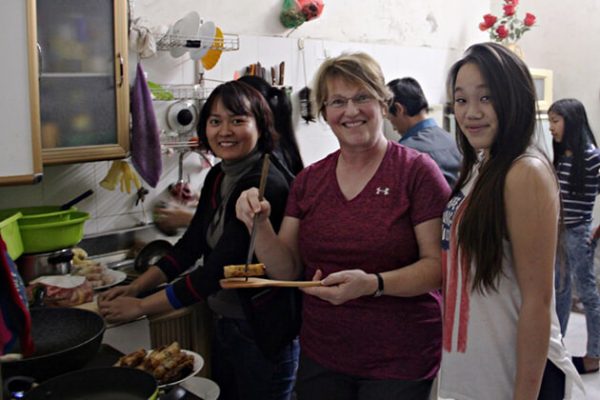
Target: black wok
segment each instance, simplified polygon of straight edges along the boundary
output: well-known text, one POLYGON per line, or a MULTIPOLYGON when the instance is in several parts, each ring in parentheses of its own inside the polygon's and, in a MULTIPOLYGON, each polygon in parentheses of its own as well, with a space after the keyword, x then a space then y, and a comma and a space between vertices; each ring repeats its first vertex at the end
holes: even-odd
POLYGON ((106 367, 104 368, 85 369, 72 372, 52 378, 29 391, 25 396, 25 400, 141 400, 156 399, 158 392, 157 382, 152 375, 139 369, 106 367))
MULTIPOLYGON (((16 361, 2 362, 2 374, 3 378, 20 375, 33 377, 38 383, 47 379, 82 367, 96 355, 102 340, 105 329, 104 320, 96 313, 85 310, 73 308, 31 308, 33 342, 36 349, 32 356, 16 361)), ((19 348, 14 351, 19 353, 19 348)))

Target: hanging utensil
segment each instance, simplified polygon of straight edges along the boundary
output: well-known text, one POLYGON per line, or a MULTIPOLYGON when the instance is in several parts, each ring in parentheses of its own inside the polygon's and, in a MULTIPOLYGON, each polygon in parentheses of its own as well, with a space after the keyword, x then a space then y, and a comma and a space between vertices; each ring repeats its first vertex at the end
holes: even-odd
POLYGON ((279 66, 279 85, 282 86, 284 85, 285 69, 285 61, 282 61, 279 66))
MULTIPOLYGON (((248 265, 252 263, 254 251, 255 244, 256 230, 257 221, 259 213, 256 213, 253 218, 253 224, 251 232, 249 245, 248 252, 245 265, 245 272, 247 275, 248 269, 248 265)), ((262 201, 263 200, 270 163, 269 155, 265 153, 263 161, 259 186, 259 200, 262 201)))

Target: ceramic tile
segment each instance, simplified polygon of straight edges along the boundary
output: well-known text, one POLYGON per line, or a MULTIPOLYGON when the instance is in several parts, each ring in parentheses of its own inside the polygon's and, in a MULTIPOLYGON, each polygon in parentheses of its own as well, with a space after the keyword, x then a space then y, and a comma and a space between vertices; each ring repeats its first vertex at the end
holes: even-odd
POLYGON ((150 217, 146 212, 146 219, 144 219, 144 214, 141 212, 133 212, 129 213, 121 213, 109 216, 97 218, 95 221, 97 225, 97 232, 107 232, 143 225, 150 223, 150 217))
POLYGON ((21 207, 38 206, 43 204, 43 184, 40 183, 35 185, 14 186, 6 187, 0 187, 0 209, 5 209, 10 208, 21 207))
POLYGON ((224 57, 230 54, 224 54, 219 62, 221 69, 221 80, 227 81, 233 79, 235 71, 239 72, 240 76, 244 74, 245 68, 249 65, 261 60, 258 59, 258 42, 259 38, 255 36, 240 36, 240 50, 233 52, 231 57, 224 57))
POLYGON ((95 215, 95 197, 98 190, 98 182, 96 178, 94 163, 84 163, 59 166, 46 167, 44 171, 43 192, 44 204, 49 205, 61 205, 73 199, 91 188, 95 193, 83 200, 75 206, 78 209, 90 213, 93 218, 95 215))
POLYGON ((293 78, 298 76, 295 74, 291 74, 290 68, 292 64, 292 58, 293 54, 296 50, 296 40, 292 39, 271 37, 260 37, 258 40, 258 52, 257 59, 265 69, 266 77, 267 82, 271 82, 271 67, 274 67, 276 71, 276 76, 279 76, 279 66, 281 62, 285 62, 284 85, 292 86, 296 83, 293 78))

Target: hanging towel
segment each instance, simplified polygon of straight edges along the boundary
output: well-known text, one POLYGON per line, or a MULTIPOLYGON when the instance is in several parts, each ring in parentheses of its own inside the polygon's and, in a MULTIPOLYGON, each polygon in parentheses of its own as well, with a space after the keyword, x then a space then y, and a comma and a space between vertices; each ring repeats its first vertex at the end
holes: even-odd
POLYGON ((132 141, 131 146, 132 158, 132 162, 139 175, 152 187, 156 187, 162 171, 162 164, 159 135, 159 130, 152 103, 151 95, 146 80, 141 64, 142 63, 138 63, 135 83, 132 91, 131 102, 132 126, 132 141))
POLYGON ((20 351, 24 356, 28 356, 32 354, 34 350, 34 346, 31 336, 31 319, 27 305, 27 300, 23 282, 14 263, 8 254, 5 243, 0 236, 0 355, 6 354, 14 350, 15 345, 20 339, 20 351))

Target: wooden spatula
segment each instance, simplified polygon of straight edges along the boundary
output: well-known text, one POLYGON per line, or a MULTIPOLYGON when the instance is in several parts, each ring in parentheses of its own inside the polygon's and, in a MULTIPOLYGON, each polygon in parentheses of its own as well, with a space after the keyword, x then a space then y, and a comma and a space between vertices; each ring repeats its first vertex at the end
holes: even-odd
POLYGON ((275 280, 253 277, 244 278, 245 277, 220 279, 220 284, 223 289, 259 288, 272 286, 273 287, 313 287, 322 285, 321 281, 289 281, 275 280))

